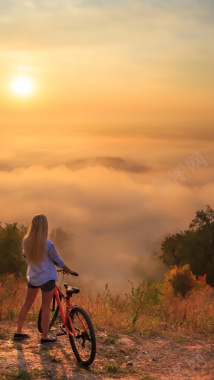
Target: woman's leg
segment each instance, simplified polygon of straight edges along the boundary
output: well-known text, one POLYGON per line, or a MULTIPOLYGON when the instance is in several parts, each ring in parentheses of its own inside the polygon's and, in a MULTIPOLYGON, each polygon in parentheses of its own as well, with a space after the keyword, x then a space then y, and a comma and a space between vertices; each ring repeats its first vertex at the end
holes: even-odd
POLYGON ((48 339, 49 322, 50 318, 50 305, 54 292, 54 288, 53 290, 46 292, 48 291, 42 291, 42 312, 41 316, 42 334, 42 339, 48 339))
POLYGON ((26 297, 25 302, 20 311, 17 324, 17 333, 21 335, 22 331, 23 324, 30 309, 37 295, 39 288, 33 288, 35 289, 29 288, 28 288, 26 297))

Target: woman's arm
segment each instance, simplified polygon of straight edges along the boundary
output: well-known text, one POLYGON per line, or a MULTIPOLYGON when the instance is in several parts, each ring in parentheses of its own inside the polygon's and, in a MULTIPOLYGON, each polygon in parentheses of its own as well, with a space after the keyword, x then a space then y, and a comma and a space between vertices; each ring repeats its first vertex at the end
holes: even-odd
POLYGON ((79 275, 73 270, 67 267, 63 261, 58 254, 52 242, 49 239, 48 244, 48 254, 50 258, 54 263, 56 265, 60 268, 62 269, 69 274, 71 274, 77 276, 79 275))
POLYGON ((73 270, 69 268, 65 265, 61 267, 61 268, 69 274, 73 274, 72 275, 78 276, 78 273, 73 270))

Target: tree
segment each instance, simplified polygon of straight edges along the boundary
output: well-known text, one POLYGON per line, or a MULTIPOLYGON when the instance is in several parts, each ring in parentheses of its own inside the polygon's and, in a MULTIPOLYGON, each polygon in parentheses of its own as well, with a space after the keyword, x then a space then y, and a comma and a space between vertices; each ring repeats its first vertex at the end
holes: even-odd
POLYGON ((206 211, 200 210, 196 212, 196 218, 193 219, 189 226, 190 229, 196 231, 204 228, 205 227, 212 227, 214 223, 214 211, 208 204, 206 207, 206 211))
POLYGON ((8 224, 4 227, 0 226, 0 273, 20 273, 24 275, 26 272, 26 264, 22 256, 22 241, 24 236, 26 232, 26 227, 22 226, 18 226, 16 222, 12 224, 8 224))
MULTIPOLYGON (((23 258, 22 251, 22 244, 23 238, 27 232, 27 227, 21 225, 20 227, 17 223, 9 224, 5 224, 5 227, 3 227, 0 222, 0 274, 7 273, 12 273, 26 275, 27 264, 23 258)), ((51 231, 50 236, 56 246, 57 249, 65 251, 69 249, 69 256, 70 254, 70 243, 72 239, 73 234, 69 232, 63 230, 59 227, 51 231)))
POLYGON ((161 253, 160 257, 165 264, 169 267, 174 265, 178 266, 182 266, 186 264, 190 264, 190 268, 194 275, 199 276, 207 275, 207 282, 209 285, 214 286, 214 210, 212 210, 210 206, 206 206, 206 211, 200 210, 196 212, 196 216, 189 225, 189 229, 185 231, 167 236, 163 241, 161 245, 161 253))

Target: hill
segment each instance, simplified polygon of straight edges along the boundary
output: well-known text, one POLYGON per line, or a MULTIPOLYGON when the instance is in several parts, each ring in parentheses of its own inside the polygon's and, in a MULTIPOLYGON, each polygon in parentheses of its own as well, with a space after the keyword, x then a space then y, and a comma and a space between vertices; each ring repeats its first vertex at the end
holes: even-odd
MULTIPOLYGON (((105 330, 96 331, 97 341, 97 353, 96 360, 89 369, 85 369, 78 365, 74 356, 67 336, 58 337, 56 344, 44 346, 40 345, 40 339, 35 322, 27 322, 25 331, 31 336, 27 340, 14 343, 12 339, 15 325, 1 320, 0 325, 0 376, 0 380, 13 379, 46 379, 63 380, 110 379, 114 378, 130 380, 138 379, 142 380, 191 379, 213 380, 214 376, 213 360, 214 356, 212 337, 208 338, 201 334, 190 334, 178 331, 162 326, 160 333, 148 337, 135 333, 123 335, 112 332, 110 334, 105 330)), ((57 332, 57 328, 52 330, 53 334, 57 332)))

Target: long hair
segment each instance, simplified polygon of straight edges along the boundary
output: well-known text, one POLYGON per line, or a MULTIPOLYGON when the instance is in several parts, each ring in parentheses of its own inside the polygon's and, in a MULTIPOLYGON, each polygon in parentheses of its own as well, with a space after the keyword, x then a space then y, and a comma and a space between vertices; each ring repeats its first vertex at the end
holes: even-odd
POLYGON ((23 240, 23 246, 26 259, 28 263, 37 263, 41 261, 44 257, 46 251, 48 234, 48 222, 46 216, 42 214, 38 215, 37 215, 33 218, 27 234, 26 235, 23 240))

